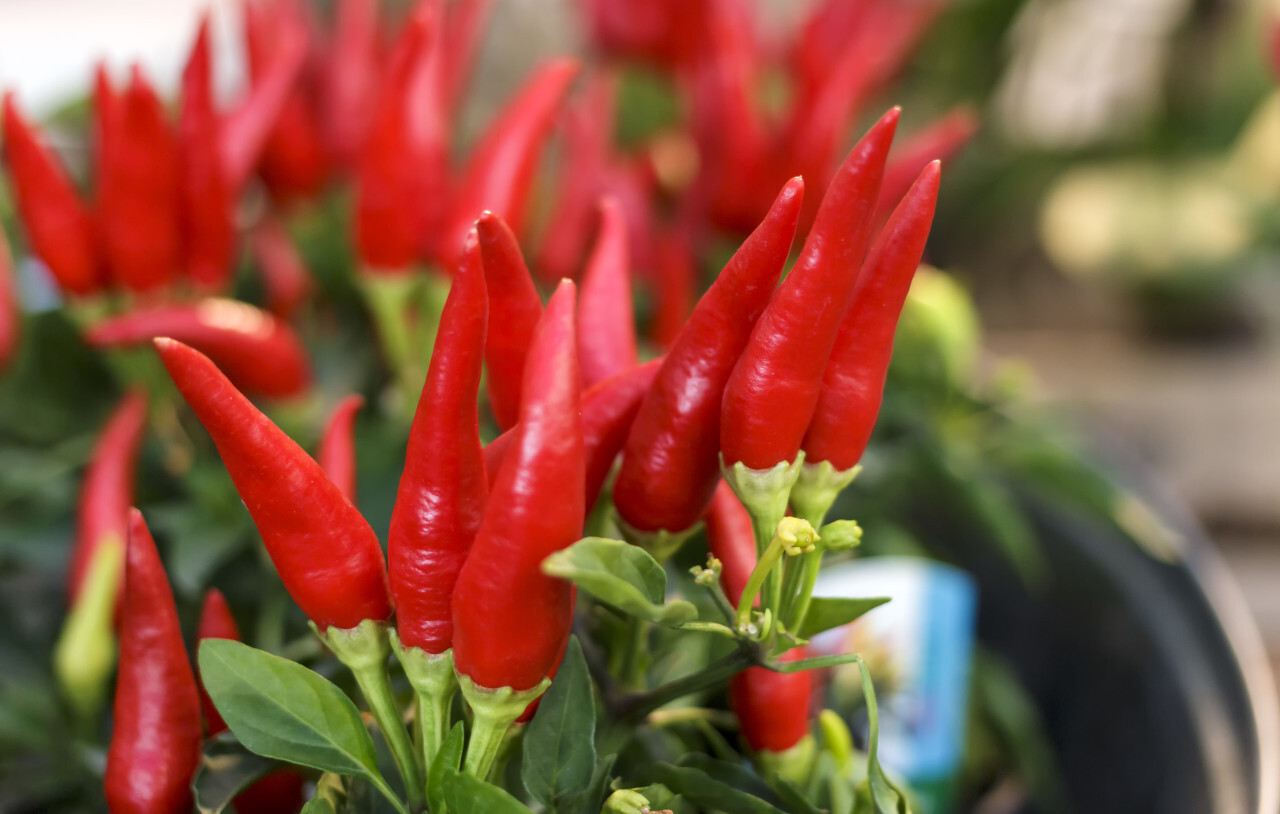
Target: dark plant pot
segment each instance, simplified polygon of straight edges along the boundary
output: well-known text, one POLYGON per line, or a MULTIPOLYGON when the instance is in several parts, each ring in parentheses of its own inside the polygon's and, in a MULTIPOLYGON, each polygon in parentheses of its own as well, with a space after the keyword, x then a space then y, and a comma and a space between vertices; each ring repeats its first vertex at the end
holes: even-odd
POLYGON ((1273 679, 1257 629, 1229 573, 1199 525, 1128 464, 1112 467, 1159 511, 1163 522, 1182 533, 1182 556, 1178 562, 1160 562, 1103 524, 1029 496, 1023 500, 1043 543, 1052 576, 1042 588, 1030 592, 991 548, 975 540, 951 540, 952 554, 980 583, 979 635, 984 644, 1008 660, 1036 699, 1055 750, 1072 810, 1092 814, 1274 814, 1280 810, 1280 723, 1273 679))

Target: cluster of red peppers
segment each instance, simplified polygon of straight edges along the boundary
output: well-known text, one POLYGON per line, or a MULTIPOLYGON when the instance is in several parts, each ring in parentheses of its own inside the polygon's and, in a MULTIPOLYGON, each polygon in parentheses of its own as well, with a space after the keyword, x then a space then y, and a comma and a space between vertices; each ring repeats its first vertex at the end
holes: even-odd
MULTIPOLYGON (((87 202, 39 133, 5 97, 4 151, 28 244, 70 298, 88 298, 112 286, 132 293, 129 309, 89 324, 85 336, 97 347, 154 346, 178 390, 213 440, 287 590, 325 643, 353 672, 401 773, 410 808, 421 809, 431 760, 445 741, 458 688, 472 713, 465 770, 485 778, 508 734, 527 720, 564 656, 574 619, 575 587, 542 571, 544 560, 578 541, 603 494, 617 533, 662 563, 703 527, 740 635, 776 661, 793 660, 823 552, 840 544, 823 522, 838 493, 853 480, 877 418, 899 313, 930 229, 943 159, 973 133, 970 112, 947 115, 890 156, 899 111, 889 110, 836 167, 840 140, 862 103, 897 71, 940 3, 820 2, 780 63, 796 89, 791 107, 771 119, 754 104, 767 60, 741 0, 583 4, 595 45, 608 56, 645 61, 671 73, 694 113, 687 136, 701 157, 696 174, 672 185, 659 143, 642 156, 620 156, 611 143, 616 77, 592 73, 579 99, 568 99, 580 66, 559 60, 537 69, 455 168, 453 125, 491 2, 419 0, 388 47, 376 0, 339 0, 327 34, 300 0, 249 0, 244 20, 252 89, 236 109, 220 112, 212 99, 209 24, 202 23, 185 70, 176 125, 138 68, 120 89, 100 69, 94 95, 93 202, 87 202), (379 322, 388 357, 431 351, 411 427, 385 551, 356 504, 353 422, 364 401, 353 395, 335 408, 314 459, 243 395, 292 396, 310 387, 308 355, 286 319, 306 297, 308 280, 282 220, 341 176, 352 180, 354 242, 376 318, 424 262, 444 270, 451 284, 429 343, 379 322), (226 291, 237 245, 236 206, 257 174, 271 211, 244 236, 265 276, 272 313, 215 295, 226 291), (520 246, 539 159, 560 120, 569 157, 531 271, 520 246), (747 235, 701 298, 694 296, 697 252, 713 227, 747 235), (412 739, 391 693, 386 664, 393 651, 417 696, 412 739), (637 281, 657 292, 647 338, 635 325, 637 281), (537 282, 559 281, 545 306, 537 282), (804 243, 784 278, 797 235, 804 243), (662 214, 652 201, 676 193, 662 214), (488 418, 500 434, 483 444, 488 418)), ((226 727, 195 681, 157 550, 132 500, 133 472, 146 422, 146 396, 130 391, 104 426, 84 483, 68 593, 72 610, 58 649, 60 681, 78 707, 93 711, 120 650, 106 793, 112 811, 186 812, 203 737, 226 727)), ((729 696, 747 744, 768 770, 786 774, 810 755, 809 674, 752 667, 733 677, 729 696)), ((266 778, 237 801, 240 810, 297 810, 301 776, 286 772, 266 778)), ((199 638, 239 638, 224 599, 208 596, 199 638)), ((0 305, 14 301, 9 254, 0 246, 0 305)), ((0 352, 17 324, 0 308, 0 352)))

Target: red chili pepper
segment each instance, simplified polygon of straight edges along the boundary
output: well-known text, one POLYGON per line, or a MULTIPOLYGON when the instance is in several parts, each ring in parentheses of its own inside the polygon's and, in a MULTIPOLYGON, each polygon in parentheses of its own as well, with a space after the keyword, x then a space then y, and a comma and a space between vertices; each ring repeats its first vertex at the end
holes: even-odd
POLYGON ((172 339, 160 338, 154 344, 176 385, 212 438, 243 501, 250 512, 280 576, 291 596, 322 632, 330 627, 350 630, 366 619, 387 620, 392 614, 382 550, 371 527, 311 458, 240 393, 206 356, 172 339))
POLYGON ((447 198, 449 130, 442 89, 440 2, 425 0, 417 5, 395 45, 388 74, 383 84, 374 118, 362 151, 358 167, 355 223, 357 251, 366 270, 397 272, 407 271, 419 257, 424 240, 438 236, 442 202, 447 198))
POLYGON ((557 114, 578 71, 578 65, 574 60, 561 59, 550 62, 535 73, 506 105, 475 147, 456 185, 457 194, 438 247, 444 254, 442 261, 452 263, 454 251, 481 212, 488 210, 502 217, 518 235, 524 222, 524 211, 541 152, 550 135, 557 114))
MULTIPOLYGON (((222 639, 241 641, 239 628, 221 591, 211 588, 205 594, 197 632, 197 641, 202 642, 208 639, 222 639)), ((213 737, 228 729, 227 725, 201 683, 200 688, 200 700, 208 737, 213 737)))
POLYGON ((449 4, 445 21, 446 33, 444 44, 445 69, 444 73, 447 108, 451 114, 456 112, 471 75, 476 56, 495 4, 493 0, 457 0, 449 4))
POLYGON ((573 283, 563 281, 550 301, 536 332, 526 369, 520 417, 513 446, 493 488, 476 540, 459 576, 453 598, 454 631, 453 646, 456 670, 482 688, 533 689, 549 673, 572 621, 572 592, 569 584, 541 573, 541 563, 547 556, 577 541, 582 535, 585 510, 583 498, 585 480, 573 283))
POLYGON ((946 161, 962 149, 978 130, 979 122, 976 110, 967 106, 961 106, 936 120, 907 139, 900 148, 893 151, 887 164, 876 209, 876 233, 880 231, 889 217, 922 171, 932 161, 946 161))
POLYGON ((655 232, 652 237, 653 263, 652 283, 654 290, 653 312, 649 328, 649 336, 659 348, 669 349, 680 334, 694 307, 695 292, 698 286, 698 270, 690 238, 682 228, 655 232))
POLYGON ((562 163, 555 189, 555 202, 538 250, 536 269, 543 280, 574 279, 578 277, 590 238, 603 189, 602 181, 606 174, 613 137, 612 120, 616 103, 617 77, 605 74, 590 74, 579 98, 568 106, 561 128, 564 155, 572 158, 562 163))
POLYGON ((489 403, 498 426, 504 431, 514 425, 518 417, 523 372, 532 337, 543 309, 541 300, 522 255, 515 235, 498 215, 485 211, 476 224, 489 298, 490 315, 485 350, 489 403))
POLYGON ((12 257, 7 239, 2 228, 0 228, 0 372, 9 366, 17 354, 21 333, 21 311, 14 273, 12 257))
MULTIPOLYGON (((764 202, 760 198, 776 187, 766 174, 767 137, 764 122, 752 104, 760 73, 759 56, 749 8, 745 4, 712 2, 705 17, 705 49, 694 75, 693 96, 693 131, 699 145, 699 157, 703 164, 698 183, 709 189, 711 215, 716 224, 736 232, 747 232, 757 225, 764 202)), ((796 175, 793 171, 782 178, 796 175)))
POLYGON ((77 512, 77 533, 68 571, 67 593, 70 604, 74 604, 80 594, 85 578, 98 551, 110 540, 125 542, 127 538, 129 509, 133 503, 136 459, 145 433, 147 412, 147 401, 144 393, 135 390, 130 392, 119 402, 96 439, 80 490, 77 512))
MULTIPOLYGON (((283 770, 264 776, 235 797, 234 808, 238 814, 285 814, 299 811, 303 804, 305 777, 297 771, 283 770)), ((209 589, 205 595, 197 636, 198 641, 209 639, 226 639, 241 641, 240 632, 222 593, 216 589, 209 589)), ((226 730, 227 726, 201 684, 200 698, 208 736, 212 737, 226 730)))
POLYGON ((481 377, 487 318, 486 285, 478 238, 473 231, 468 240, 443 311, 427 377, 411 429, 405 465, 392 515, 388 547, 392 592, 397 609, 397 633, 403 645, 439 655, 452 646, 454 635, 452 604, 455 585, 481 523, 489 491, 479 433, 477 397, 481 377))
POLYGON ((113 814, 185 814, 192 809, 191 783, 201 756, 200 703, 195 679, 185 647, 174 601, 158 552, 139 511, 131 511, 121 631, 120 662, 114 708, 114 725, 106 764, 104 788, 108 807, 113 814))
POLYGON ((823 371, 863 259, 886 156, 899 117, 897 108, 886 113, 852 151, 826 193, 798 260, 756 324, 750 338, 725 387, 721 424, 721 452, 726 466, 741 462, 749 469, 763 470, 795 459, 816 403, 823 371))
POLYGON ((599 204, 600 224, 595 245, 582 280, 578 319, 578 330, 586 340, 579 344, 580 366, 584 386, 590 386, 636 365, 638 360, 626 224, 616 202, 611 199, 606 199, 599 204))
POLYGON ((248 234, 248 249, 262 278, 265 289, 266 304, 269 311, 281 319, 289 319, 308 296, 312 287, 312 276, 282 222, 276 216, 268 214, 248 234))
MULTIPOLYGON (((609 378, 583 391, 581 399, 585 465, 585 505, 588 511, 594 506, 616 459, 623 446, 644 397, 648 392, 663 360, 659 358, 644 363, 609 378)), ((488 444, 484 449, 486 470, 492 488, 516 434, 514 430, 509 430, 488 444)))
POLYGON ((378 0, 336 0, 335 19, 329 56, 322 79, 324 90, 320 99, 323 125, 328 149, 335 162, 344 167, 352 165, 359 155, 372 118, 376 102, 379 73, 379 39, 378 0))
POLYGON ((802 446, 809 465, 829 460, 837 472, 852 469, 862 456, 878 415, 897 322, 913 276, 921 259, 933 217, 940 179, 940 163, 928 164, 896 209, 867 258, 852 301, 842 321, 835 347, 828 361, 816 407, 802 446))
POLYGON ((727 482, 721 481, 717 486, 705 519, 709 553, 722 563, 721 582, 727 597, 735 608, 758 560, 751 516, 739 500, 727 482))
POLYGON ((241 190, 257 165, 272 131, 305 63, 307 47, 304 37, 294 28, 286 27, 278 32, 271 51, 274 56, 251 85, 247 96, 224 117, 220 135, 220 152, 225 182, 230 190, 241 190))
MULTIPOLYGON (((323 188, 329 175, 328 157, 320 132, 312 61, 299 71, 268 134, 258 165, 262 179, 276 201, 286 204, 315 197, 323 188)), ((314 21, 308 18, 308 8, 299 2, 275 0, 271 2, 247 2, 244 6, 244 39, 251 82, 264 82, 270 73, 272 55, 281 39, 293 38, 306 44, 310 39, 314 21)))
POLYGON ((231 191, 227 188, 218 151, 220 119, 212 94, 212 67, 209 42, 209 16, 202 16, 195 42, 182 76, 182 98, 179 125, 179 143, 181 158, 181 198, 187 275, 199 286, 212 291, 225 288, 231 271, 236 239, 231 191))
POLYGON ((25 120, 18 109, 14 93, 4 94, 3 126, 4 134, 3 149, 21 222, 33 251, 48 268, 64 292, 81 295, 90 294, 98 288, 99 278, 94 226, 74 186, 53 152, 42 143, 38 130, 25 120))
MULTIPOLYGON (((812 679, 809 671, 786 673, 775 672, 762 667, 750 667, 735 675, 730 681, 729 690, 730 704, 740 723, 743 738, 754 752, 784 752, 797 745, 809 732, 812 679)), ((803 648, 789 651, 780 657, 780 661, 795 661, 805 656, 803 648)))
POLYGON ((171 337, 192 345, 215 360, 240 387, 264 396, 283 397, 295 395, 306 389, 310 382, 309 363, 300 341, 288 324, 253 306, 235 300, 208 298, 193 304, 172 304, 137 310, 106 319, 92 326, 86 334, 87 342, 97 347, 114 348, 140 345, 158 337, 171 337))
POLYGON ((709 2, 705 0, 587 0, 582 5, 589 35, 595 47, 610 56, 636 59, 662 68, 677 69, 692 59, 698 52, 703 21, 709 2))
POLYGON ((171 283, 183 262, 181 211, 182 189, 181 164, 176 134, 166 117, 163 104, 138 65, 133 66, 129 83, 118 99, 118 108, 104 123, 111 129, 104 141, 103 163, 98 176, 99 219, 105 256, 114 278, 132 291, 147 291, 171 283))
POLYGON ((680 532, 692 526, 702 515, 719 479, 720 413, 726 384, 770 299, 789 253, 803 201, 804 182, 797 177, 784 186, 765 219, 736 253, 701 300, 673 346, 629 433, 613 497, 619 516, 631 527, 642 530, 680 532))
POLYGON ((354 433, 354 423, 357 414, 364 404, 364 396, 353 394, 343 398, 333 410, 319 444, 317 459, 326 475, 352 504, 356 504, 356 455, 354 433))

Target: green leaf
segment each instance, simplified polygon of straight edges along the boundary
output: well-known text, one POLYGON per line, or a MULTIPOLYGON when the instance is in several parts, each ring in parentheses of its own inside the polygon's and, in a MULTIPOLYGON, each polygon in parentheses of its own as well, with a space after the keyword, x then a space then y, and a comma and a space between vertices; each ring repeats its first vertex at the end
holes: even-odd
POLYGON ((874 689, 866 663, 859 657, 858 664, 860 669, 863 692, 868 714, 869 728, 867 756, 867 780, 875 814, 911 814, 907 797, 885 774, 878 761, 878 709, 874 689))
POLYGON ((471 775, 455 772, 446 773, 444 781, 444 793, 448 809, 456 814, 526 814, 530 810, 508 793, 500 788, 485 782, 471 775))
POLYGON ((347 790, 344 780, 341 776, 332 774, 325 774, 319 780, 313 797, 303 807, 300 814, 338 814, 346 809, 347 797, 347 790))
POLYGON ((890 601, 890 597, 856 598, 830 597, 821 597, 813 596, 803 623, 797 634, 801 639, 807 639, 824 631, 852 622, 871 610, 890 601))
POLYGON ((700 752, 689 752, 681 757, 677 765, 683 768, 690 768, 704 773, 714 780, 752 795, 772 804, 779 802, 774 790, 757 774, 744 763, 720 760, 700 752))
POLYGON ((199 667, 204 686, 229 727, 246 748, 260 755, 280 759, 336 774, 366 777, 376 784, 383 783, 377 769, 375 747, 355 705, 339 688, 306 667, 231 640, 205 640, 199 647, 199 667))
POLYGON ((617 758, 617 754, 609 754, 598 762, 594 773, 586 790, 574 798, 566 808, 579 814, 598 814, 609 794, 613 767, 617 758))
POLYGON ((595 738, 595 707, 588 670, 580 644, 575 635, 570 641, 560 668, 551 686, 543 697, 536 714, 525 733, 523 755, 522 778, 526 788, 535 799, 552 808, 557 808, 561 801, 586 789, 591 782, 596 765, 595 738))
POLYGON ((542 568, 545 573, 568 580, 596 598, 640 619, 666 626, 674 627, 697 618, 697 611, 693 604, 683 599, 664 604, 666 593, 666 572, 644 549, 617 540, 591 537, 582 540, 544 560, 542 568))
POLYGON ((785 814, 781 809, 761 799, 723 782, 713 779, 701 770, 687 767, 679 767, 664 763, 654 764, 654 778, 672 791, 705 809, 725 812, 729 814, 785 814))
POLYGON ((229 737, 220 737, 207 742, 203 751, 201 763, 193 783, 193 788, 196 806, 201 814, 220 814, 240 792, 273 769, 279 767, 280 763, 248 751, 243 745, 229 737))
POLYGON ((428 770, 427 785, 427 794, 429 810, 434 814, 442 814, 446 811, 444 796, 444 780, 449 773, 459 771, 464 751, 464 722, 458 721, 453 726, 428 770))

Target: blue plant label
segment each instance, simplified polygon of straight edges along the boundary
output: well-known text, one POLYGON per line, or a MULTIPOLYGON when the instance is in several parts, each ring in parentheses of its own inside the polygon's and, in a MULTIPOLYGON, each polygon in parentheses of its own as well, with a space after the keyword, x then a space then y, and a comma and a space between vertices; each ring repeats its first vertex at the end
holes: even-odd
MULTIPOLYGON (((822 570, 814 595, 828 597, 890 596, 892 600, 852 623, 814 636, 809 648, 813 655, 860 652, 871 670, 880 710, 880 760, 887 770, 913 785, 947 780, 958 769, 962 754, 975 623, 976 589, 973 580, 961 570, 932 561, 905 557, 882 557, 852 561, 822 570)), ((833 669, 823 689, 823 705, 847 715, 861 707, 860 677, 856 664, 833 669)))

